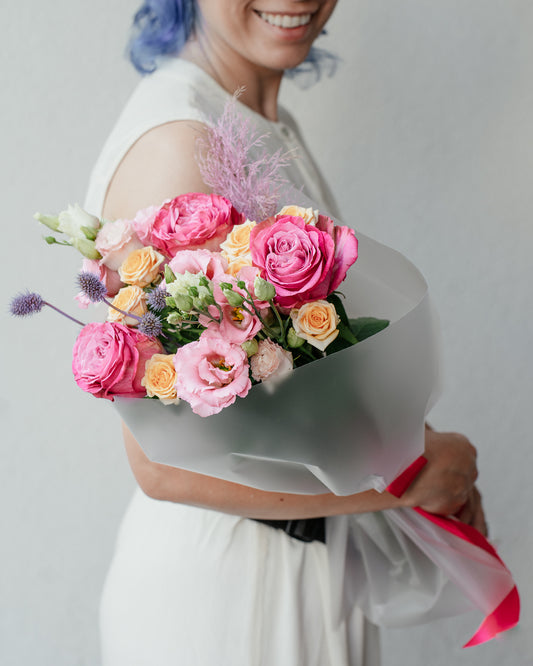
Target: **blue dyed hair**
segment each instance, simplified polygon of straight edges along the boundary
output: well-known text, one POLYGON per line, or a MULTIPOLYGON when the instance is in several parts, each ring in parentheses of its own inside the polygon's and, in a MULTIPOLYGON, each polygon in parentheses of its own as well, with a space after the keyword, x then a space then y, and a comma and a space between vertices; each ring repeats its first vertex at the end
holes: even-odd
MULTIPOLYGON (((133 34, 128 47, 130 59, 137 70, 143 74, 152 73, 157 67, 157 57, 163 55, 178 54, 191 34, 195 22, 196 6, 195 0, 144 0, 143 4, 134 16, 133 34)), ((305 87, 317 81, 324 70, 330 77, 334 72, 337 61, 336 57, 324 50, 312 47, 305 61, 298 67, 286 73, 290 78, 297 76, 301 84, 305 87)))

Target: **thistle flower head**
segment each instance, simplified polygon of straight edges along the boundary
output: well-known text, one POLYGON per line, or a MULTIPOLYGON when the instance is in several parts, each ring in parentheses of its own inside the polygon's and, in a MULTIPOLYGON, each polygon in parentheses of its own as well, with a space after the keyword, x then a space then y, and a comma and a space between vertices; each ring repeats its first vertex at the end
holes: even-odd
POLYGON ((137 330, 147 336, 157 338, 162 332, 162 325, 160 319, 154 314, 148 311, 142 318, 137 328, 137 330))
POLYGON ((44 307, 45 303, 41 296, 34 292, 28 292, 19 294, 12 299, 10 306, 10 311, 13 316, 22 317, 28 316, 40 312, 43 307, 44 307))
POLYGON ((158 287, 149 293, 146 301, 148 306, 154 311, 159 312, 163 310, 167 305, 166 299, 168 295, 166 291, 158 287))
POLYGON ((82 271, 78 274, 77 283, 80 289, 90 301, 96 303, 104 300, 107 294, 107 289, 106 287, 96 274, 88 271, 82 271))

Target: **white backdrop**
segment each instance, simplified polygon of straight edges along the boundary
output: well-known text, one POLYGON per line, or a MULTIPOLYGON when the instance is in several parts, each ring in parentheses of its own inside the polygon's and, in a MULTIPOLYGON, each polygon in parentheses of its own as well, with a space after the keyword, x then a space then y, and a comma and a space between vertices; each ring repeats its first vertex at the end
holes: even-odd
MULTIPOLYGON (((460 647, 479 618, 469 617, 383 634, 384 666, 449 666, 520 666, 533 663, 531 470, 532 466, 530 414, 533 390, 531 291, 533 238, 533 85, 533 3, 529 0, 341 0, 324 43, 342 57, 335 77, 304 93, 287 84, 283 92, 339 200, 347 223, 407 254, 426 274, 443 321, 446 390, 431 419, 437 428, 465 431, 480 450, 480 483, 493 536, 520 586, 523 604, 523 623, 505 639, 464 651, 460 647)), ((72 311, 73 279, 79 263, 71 250, 45 246, 32 213, 58 211, 69 202, 82 201, 90 168, 114 119, 137 79, 122 55, 127 29, 138 0, 26 2, 1 5, 2 42, 1 171, 4 239, 0 247, 5 286, 2 323, 0 415, 2 419, 0 594, 0 662, 12 666, 89 666, 98 665, 97 604, 119 521, 133 487, 112 408, 78 391, 71 378, 69 356, 76 328, 47 310, 32 321, 12 321, 6 313, 10 295, 27 286, 72 311)))

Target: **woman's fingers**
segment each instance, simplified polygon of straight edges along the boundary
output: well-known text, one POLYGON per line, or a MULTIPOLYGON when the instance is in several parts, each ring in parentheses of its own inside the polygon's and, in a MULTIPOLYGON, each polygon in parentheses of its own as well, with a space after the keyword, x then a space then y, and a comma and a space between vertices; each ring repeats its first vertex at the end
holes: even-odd
POLYGON ((476 460, 476 450, 465 437, 457 433, 438 433, 429 429, 426 433, 425 456, 428 462, 404 495, 403 498, 407 506, 418 506, 432 513, 444 515, 452 515, 464 512, 465 519, 472 520, 477 512, 476 505, 471 503, 469 499, 478 475, 476 460))
POLYGON ((460 521, 470 525, 486 536, 488 532, 482 504, 481 495, 475 486, 471 492, 465 506, 455 515, 460 521))

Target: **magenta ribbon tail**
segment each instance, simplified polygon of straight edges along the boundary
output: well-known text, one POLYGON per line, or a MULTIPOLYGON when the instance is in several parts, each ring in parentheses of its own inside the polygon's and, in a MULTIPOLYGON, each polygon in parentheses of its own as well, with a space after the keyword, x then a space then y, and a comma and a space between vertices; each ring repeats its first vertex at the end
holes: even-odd
MULTIPOLYGON (((509 630, 518 623, 520 612, 520 600, 517 588, 515 585, 503 600, 484 620, 474 635, 463 647, 469 647, 481 644, 492 639, 500 633, 509 630)), ((471 526, 463 523, 452 517, 448 517, 432 514, 419 508, 414 508, 417 513, 444 530, 457 537, 463 539, 487 552, 498 561, 501 566, 506 569, 505 565, 494 548, 480 532, 471 526)), ((428 461, 421 455, 393 481, 387 488, 389 492, 399 498, 411 484, 428 461)))

